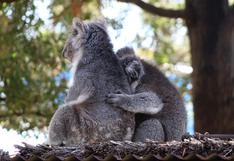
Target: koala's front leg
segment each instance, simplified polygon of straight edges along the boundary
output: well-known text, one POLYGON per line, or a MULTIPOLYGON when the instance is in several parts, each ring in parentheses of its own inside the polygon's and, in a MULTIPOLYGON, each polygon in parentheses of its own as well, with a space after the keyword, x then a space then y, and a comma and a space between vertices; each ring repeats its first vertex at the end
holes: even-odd
POLYGON ((163 108, 163 104, 162 101, 155 93, 151 92, 144 92, 130 95, 122 92, 117 92, 119 93, 112 93, 108 95, 106 101, 114 106, 123 108, 125 110, 135 113, 151 114, 152 115, 157 113, 163 108))

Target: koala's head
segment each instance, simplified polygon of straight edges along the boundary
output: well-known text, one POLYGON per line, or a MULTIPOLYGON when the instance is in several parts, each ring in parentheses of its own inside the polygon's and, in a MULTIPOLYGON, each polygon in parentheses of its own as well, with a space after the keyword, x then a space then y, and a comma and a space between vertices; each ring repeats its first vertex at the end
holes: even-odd
POLYGON ((91 39, 93 33, 98 33, 100 34, 107 33, 106 25, 105 21, 100 20, 94 21, 81 21, 81 20, 77 18, 73 18, 71 33, 69 37, 66 42, 62 52, 64 57, 70 61, 72 62, 75 57, 79 56, 79 54, 81 54, 83 46, 88 43, 89 43, 90 37, 91 39))
POLYGON ((133 49, 134 48, 129 47, 125 47, 120 49, 116 52, 117 57, 120 59, 125 59, 127 57, 135 57, 135 53, 133 49))
POLYGON ((142 63, 140 59, 135 56, 136 57, 129 56, 122 60, 122 65, 125 70, 125 72, 126 72, 129 77, 130 75, 131 82, 141 79, 141 78, 144 74, 144 68, 142 63))
POLYGON ((121 63, 121 65, 123 68, 126 74, 127 74, 130 81, 131 82, 138 80, 142 79, 141 78, 144 74, 144 68, 142 63, 140 59, 135 54, 134 50, 132 48, 128 47, 126 47, 119 49, 116 53, 116 54, 121 63))

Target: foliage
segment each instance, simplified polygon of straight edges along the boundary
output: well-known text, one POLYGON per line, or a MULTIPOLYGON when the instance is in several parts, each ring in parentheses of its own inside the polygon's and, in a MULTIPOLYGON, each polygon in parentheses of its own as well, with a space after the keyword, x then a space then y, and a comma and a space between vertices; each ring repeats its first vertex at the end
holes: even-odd
MULTIPOLYGON (((58 105, 62 103, 65 94, 67 74, 63 71, 66 69, 65 62, 61 56, 61 52, 67 33, 62 31, 67 31, 68 26, 71 22, 72 14, 68 8, 72 4, 67 1, 58 0, 60 1, 52 1, 48 9, 51 11, 51 20, 55 24, 49 28, 46 28, 45 22, 40 18, 38 16, 36 12, 37 9, 33 1, 16 1, 13 3, 0 3, 0 59, 0 125, 6 128, 11 128, 19 131, 23 131, 31 129, 35 127, 41 129, 48 125, 48 122, 58 105), (65 30, 58 32, 55 29, 58 25, 65 30), (61 14, 58 11, 61 6, 65 6, 64 11, 60 9, 61 14)), ((85 1, 86 4, 83 13, 81 17, 89 18, 99 11, 95 9, 98 1, 85 1), (91 6, 92 10, 97 12, 91 12, 91 6)))
POLYGON ((1 26, 0 33, 0 42, 1 46, 0 53, 0 80, 2 85, 0 88, 1 95, 0 114, 1 125, 8 128, 12 128, 20 130, 25 130, 30 129, 36 126, 39 128, 43 128, 48 123, 48 119, 59 103, 58 98, 59 94, 63 93, 66 85, 65 78, 61 77, 61 80, 56 80, 62 69, 64 69, 65 65, 59 54, 63 44, 64 34, 59 34, 59 35, 52 31, 42 31, 43 21, 35 15, 35 6, 32 1, 19 1, 11 4, 2 3, 0 11, 0 22, 1 26))

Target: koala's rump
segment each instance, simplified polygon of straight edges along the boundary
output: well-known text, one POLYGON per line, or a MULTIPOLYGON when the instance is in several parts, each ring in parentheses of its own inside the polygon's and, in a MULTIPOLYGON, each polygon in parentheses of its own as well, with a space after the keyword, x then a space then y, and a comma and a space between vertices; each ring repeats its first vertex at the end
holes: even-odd
POLYGON ((128 139, 130 140, 132 138, 126 138, 129 134, 130 133, 132 134, 134 130, 135 124, 133 117, 134 119, 134 114, 127 112, 117 108, 105 103, 106 102, 99 102, 95 103, 85 103, 80 109, 79 105, 77 110, 80 120, 80 126, 84 129, 80 131, 81 133, 86 142, 106 141, 109 140, 117 140, 121 141, 122 140, 128 139))

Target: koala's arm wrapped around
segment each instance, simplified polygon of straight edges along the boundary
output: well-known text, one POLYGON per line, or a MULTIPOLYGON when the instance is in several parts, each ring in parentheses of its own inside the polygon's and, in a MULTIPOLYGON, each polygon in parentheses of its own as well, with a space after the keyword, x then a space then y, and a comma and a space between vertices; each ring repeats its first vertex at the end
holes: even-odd
POLYGON ((148 114, 152 115, 158 113, 163 108, 163 104, 161 99, 155 93, 150 91, 133 94, 130 95, 122 92, 121 91, 117 91, 119 92, 109 94, 106 101, 114 106, 123 108, 123 109, 128 111, 130 112, 137 113, 148 114))
POLYGON ((138 88, 142 78, 145 73, 143 63, 142 65, 141 59, 136 56, 134 50, 129 47, 125 47, 120 49, 116 52, 116 54, 119 59, 121 65, 124 70, 126 75, 127 75, 129 82, 130 85, 132 89, 132 91, 137 93, 129 95, 121 91, 115 92, 117 93, 112 93, 107 96, 107 102, 114 105, 114 106, 123 108, 125 110, 135 113, 149 114, 152 115, 157 113, 162 109, 163 105, 163 104, 161 100, 157 95, 156 93, 150 90, 151 89, 147 90, 146 89, 145 87, 139 87, 143 89, 143 90, 137 92, 134 89, 138 88))

